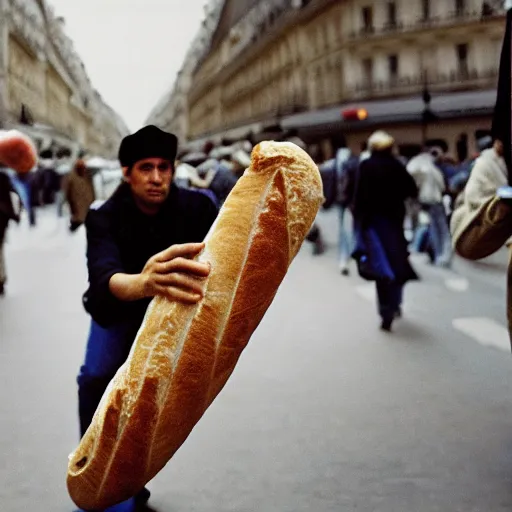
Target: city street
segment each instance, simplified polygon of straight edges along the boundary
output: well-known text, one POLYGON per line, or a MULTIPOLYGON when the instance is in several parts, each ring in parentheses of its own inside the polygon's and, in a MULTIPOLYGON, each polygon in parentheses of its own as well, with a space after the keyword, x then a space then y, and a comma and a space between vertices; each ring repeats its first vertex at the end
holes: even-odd
MULTIPOLYGON (((392 335, 380 331, 372 284, 357 278, 354 265, 348 279, 338 274, 335 244, 337 226, 335 211, 321 214, 320 223, 327 236, 328 252, 315 258, 307 241, 292 267, 275 300, 239 362, 230 381, 169 465, 149 484, 152 507, 161 512, 488 512, 509 511, 512 507, 512 364, 505 317, 506 252, 501 252, 486 263, 473 264, 456 260, 452 271, 429 266, 424 255, 412 258, 422 280, 406 287, 403 319, 397 322, 392 335)), ((78 442, 78 427, 75 378, 83 356, 89 321, 80 300, 87 283, 84 229, 69 235, 65 218, 58 219, 53 207, 39 212, 37 228, 29 229, 26 220, 9 228, 6 255, 9 278, 6 297, 0 297, 0 391, 1 395, 0 448, 4 461, 0 467, 0 510, 4 512, 70 512, 75 509, 65 489, 67 458, 78 442)))

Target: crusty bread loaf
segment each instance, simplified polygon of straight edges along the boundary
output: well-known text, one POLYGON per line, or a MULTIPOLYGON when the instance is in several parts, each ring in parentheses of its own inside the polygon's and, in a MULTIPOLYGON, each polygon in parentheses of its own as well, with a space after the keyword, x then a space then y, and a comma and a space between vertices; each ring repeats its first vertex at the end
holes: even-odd
POLYGON ((90 510, 105 508, 133 496, 162 469, 184 442, 193 428, 223 387, 234 369, 239 357, 272 301, 291 263, 301 246, 314 220, 323 199, 321 180, 317 166, 303 150, 291 143, 263 142, 254 148, 250 167, 236 185, 227 199, 206 239, 206 248, 197 260, 210 262, 213 270, 207 279, 205 297, 198 305, 186 305, 156 297, 150 305, 129 357, 110 384, 99 406, 92 423, 74 454, 70 456, 67 484, 71 497, 79 507, 90 510))

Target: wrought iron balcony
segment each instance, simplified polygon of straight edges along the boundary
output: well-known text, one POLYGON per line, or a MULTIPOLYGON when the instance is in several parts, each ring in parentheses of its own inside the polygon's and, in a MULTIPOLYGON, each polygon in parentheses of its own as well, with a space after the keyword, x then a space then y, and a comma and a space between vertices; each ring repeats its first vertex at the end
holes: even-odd
POLYGON ((505 10, 501 8, 495 8, 485 7, 479 11, 452 11, 447 15, 442 17, 438 16, 431 16, 427 18, 418 18, 414 22, 406 24, 398 20, 393 22, 389 22, 379 27, 373 26, 364 26, 349 33, 349 39, 354 40, 373 38, 377 38, 428 29, 434 29, 459 25, 463 24, 485 22, 494 19, 502 19, 505 15, 505 10))
POLYGON ((384 81, 366 82, 359 83, 352 87, 345 90, 345 95, 354 99, 392 96, 420 92, 425 86, 434 91, 442 91, 478 89, 495 86, 497 81, 498 69, 492 68, 484 71, 470 70, 454 70, 449 73, 437 73, 427 77, 423 74, 397 78, 384 81))

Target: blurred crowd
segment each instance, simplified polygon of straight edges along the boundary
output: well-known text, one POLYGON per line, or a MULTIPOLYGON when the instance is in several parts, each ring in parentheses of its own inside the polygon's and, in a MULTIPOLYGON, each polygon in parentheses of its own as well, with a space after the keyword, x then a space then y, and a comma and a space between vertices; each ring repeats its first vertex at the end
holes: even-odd
MULTIPOLYGON (((324 185, 325 209, 337 209, 339 213, 338 259, 340 273, 346 277, 350 272, 350 262, 354 261, 360 277, 376 283, 378 311, 382 321, 381 330, 390 331, 394 321, 402 316, 403 289, 406 283, 419 278, 409 260, 410 252, 426 254, 429 262, 444 269, 452 264, 454 242, 451 237, 450 223, 457 234, 456 224, 463 224, 467 228, 476 209, 470 208, 471 196, 466 193, 467 182, 477 184, 485 177, 490 180, 491 176, 507 176, 502 143, 497 138, 483 137, 478 140, 478 154, 455 161, 441 145, 427 144, 416 153, 406 156, 400 153, 393 137, 384 131, 375 131, 357 153, 345 147, 339 148, 334 158, 318 163, 324 185), (462 215, 465 221, 456 220, 462 215), (471 213, 461 213, 469 208, 471 213)), ((315 223, 307 238, 313 244, 313 255, 324 253, 324 237, 319 226, 315 223)), ((492 182, 493 190, 506 183, 506 179, 497 179, 492 182)))
MULTIPOLYGON (((449 267, 452 259, 452 244, 449 227, 450 220, 454 209, 462 197, 469 178, 475 165, 490 165, 489 161, 496 153, 496 147, 491 136, 486 135, 477 140, 478 153, 469 156, 467 151, 458 151, 458 158, 453 157, 442 144, 427 144, 417 153, 402 155, 393 139, 391 151, 395 159, 402 164, 414 180, 418 190, 417 197, 406 199, 406 215, 404 221, 404 233, 410 244, 410 251, 417 253, 425 253, 432 264, 443 267, 449 267)), ((334 158, 318 162, 323 181, 326 200, 323 209, 340 208, 339 256, 339 269, 344 276, 349 274, 348 264, 353 250, 353 220, 352 215, 360 163, 372 156, 375 151, 365 142, 358 153, 345 147, 339 148, 334 158)), ((313 252, 316 256, 324 252, 324 241, 319 229, 316 225, 310 234, 309 240, 313 243, 313 252)), ((385 138, 390 136, 382 132, 376 132, 377 137, 385 138)), ((381 190, 381 194, 385 194, 386 190, 381 190)))
POLYGON ((183 188, 192 188, 201 191, 209 196, 217 206, 221 207, 232 189, 245 170, 250 164, 250 155, 254 145, 249 141, 239 141, 232 144, 215 146, 214 142, 206 142, 202 152, 192 153, 181 152, 178 156, 174 180, 177 185, 183 188))
POLYGON ((22 211, 26 212, 30 226, 34 228, 37 224, 37 208, 49 205, 56 205, 58 215, 63 216, 64 206, 68 204, 69 218, 69 228, 71 232, 76 231, 84 222, 88 211, 97 196, 93 181, 93 173, 82 159, 78 159, 71 168, 59 166, 53 159, 40 158, 37 167, 27 174, 18 173, 4 167, 0 167, 0 295, 4 295, 7 278, 7 274, 4 253, 4 244, 6 239, 7 229, 10 221, 20 222, 22 211))

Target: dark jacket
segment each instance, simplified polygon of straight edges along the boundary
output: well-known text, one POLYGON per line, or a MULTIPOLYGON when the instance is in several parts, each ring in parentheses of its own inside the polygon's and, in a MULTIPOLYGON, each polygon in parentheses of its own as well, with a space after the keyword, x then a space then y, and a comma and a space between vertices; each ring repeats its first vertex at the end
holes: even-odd
POLYGON ((112 197, 98 209, 91 209, 86 217, 87 245, 87 260, 89 276, 89 287, 84 296, 84 308, 100 326, 107 327, 123 321, 129 321, 134 327, 133 337, 141 324, 150 299, 131 302, 123 302, 114 297, 109 290, 109 279, 116 273, 136 274, 141 272, 149 258, 175 244, 203 241, 217 215, 217 209, 210 199, 203 194, 172 185, 170 194, 159 213, 154 216, 145 215, 137 208, 128 185, 121 184, 112 197))
POLYGON ((401 284, 418 278, 408 259, 409 254, 403 226, 405 215, 405 199, 418 197, 418 190, 414 180, 403 165, 389 153, 373 153, 370 158, 361 162, 359 168, 354 207, 354 224, 356 247, 353 256, 358 263, 360 274, 366 279, 392 281, 401 284))
POLYGON ((405 199, 418 197, 418 190, 414 180, 403 165, 392 154, 384 152, 374 152, 371 157, 360 163, 354 201, 354 217, 363 224, 376 217, 382 217, 398 223, 403 223, 405 216, 405 199))

